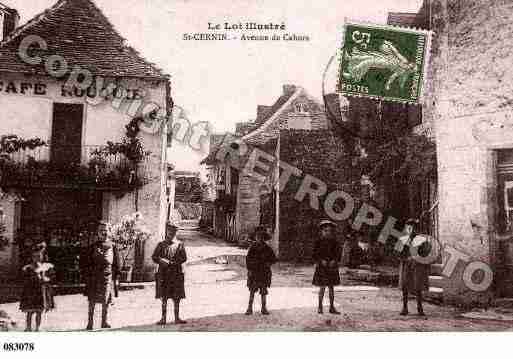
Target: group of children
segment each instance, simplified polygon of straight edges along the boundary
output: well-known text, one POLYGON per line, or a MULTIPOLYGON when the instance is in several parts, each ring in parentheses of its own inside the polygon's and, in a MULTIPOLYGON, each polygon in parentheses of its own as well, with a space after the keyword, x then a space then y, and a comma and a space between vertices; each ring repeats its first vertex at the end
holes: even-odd
MULTIPOLYGON (((319 226, 320 233, 315 242, 312 256, 316 266, 313 278, 312 284, 319 287, 318 308, 318 313, 323 315, 323 303, 325 291, 327 286, 329 293, 329 303, 330 301, 329 313, 337 315, 341 313, 335 308, 334 295, 334 286, 341 284, 339 272, 339 267, 342 256, 342 249, 336 238, 334 231, 336 227, 334 223, 328 220, 323 220, 319 226)), ((268 316, 267 301, 268 289, 271 285, 272 274, 271 267, 277 260, 276 256, 271 248, 266 242, 271 238, 264 228, 257 228, 255 235, 255 242, 250 246, 246 259, 246 263, 248 272, 247 281, 247 285, 250 293, 246 315, 253 315, 253 303, 256 292, 259 292, 261 296, 261 313, 268 316)))
MULTIPOLYGON (((166 234, 166 240, 158 244, 152 258, 160 266, 157 275, 156 297, 162 299, 162 320, 157 324, 166 324, 167 316, 167 299, 173 299, 175 312, 175 323, 180 324, 185 323, 179 316, 179 304, 181 299, 185 298, 184 279, 181 266, 186 260, 187 256, 182 242, 176 239, 177 228, 169 224, 166 234)), ((24 284, 20 304, 20 310, 26 313, 26 331, 32 331, 32 320, 35 314, 35 331, 39 330, 43 313, 55 308, 51 284, 54 266, 45 260, 45 246, 38 245, 33 249, 30 263, 23 267, 24 284)), ((315 271, 313 277, 312 284, 319 287, 318 300, 318 314, 324 314, 323 304, 326 287, 329 293, 329 313, 336 315, 340 314, 335 305, 334 287, 341 284, 339 268, 342 257, 342 248, 337 239, 335 233, 336 226, 334 222, 325 219, 319 223, 319 235, 314 244, 312 259, 315 263, 315 271)), ((249 249, 246 258, 247 274, 247 286, 249 290, 249 301, 245 315, 252 315, 255 295, 258 291, 261 298, 261 314, 269 315, 267 304, 268 289, 271 285, 272 277, 271 266, 278 261, 272 249, 267 243, 271 237, 264 228, 258 227, 255 233, 255 240, 249 249)), ((407 305, 408 294, 413 293, 417 295, 417 305, 419 314, 424 315, 422 304, 422 297, 421 293, 427 282, 423 268, 418 268, 405 255, 401 263, 401 287, 404 297, 402 315, 408 314, 407 305)), ((415 235, 413 229, 413 222, 409 221, 405 227, 409 243, 415 235)))
MULTIPOLYGON (((326 287, 329 292, 329 313, 339 315, 340 313, 335 306, 334 287, 341 284, 339 269, 341 263, 343 250, 335 235, 336 224, 328 220, 322 220, 319 225, 319 235, 314 243, 312 258, 316 266, 312 281, 313 285, 319 287, 318 300, 318 314, 324 314, 323 304, 326 287)), ((418 239, 415 228, 419 221, 409 218, 404 225, 404 235, 400 240, 403 244, 403 249, 400 254, 399 285, 403 295, 403 305, 400 315, 409 315, 408 308, 408 298, 410 294, 415 294, 417 302, 417 311, 419 316, 424 317, 422 292, 428 290, 428 281, 430 266, 416 261, 411 257, 410 250, 414 239, 418 239)), ((258 228, 255 235, 256 241, 249 249, 246 260, 248 272, 247 285, 250 291, 248 307, 246 314, 250 316, 253 312, 253 304, 255 293, 260 292, 262 305, 261 312, 265 315, 269 314, 267 307, 267 296, 272 277, 271 266, 276 262, 276 258, 270 246, 265 243, 271 238, 263 228, 258 228)), ((426 240, 417 247, 419 255, 426 256, 430 251, 430 242, 426 240)), ((349 244, 350 256, 354 254, 354 250, 349 244)), ((348 238, 346 242, 355 238, 348 238)))

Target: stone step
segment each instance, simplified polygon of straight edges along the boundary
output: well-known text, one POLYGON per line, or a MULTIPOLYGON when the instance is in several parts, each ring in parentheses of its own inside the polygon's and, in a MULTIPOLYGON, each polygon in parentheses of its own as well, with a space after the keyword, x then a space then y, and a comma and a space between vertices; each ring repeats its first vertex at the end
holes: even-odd
POLYGON ((441 276, 442 274, 443 269, 443 265, 440 263, 436 263, 431 265, 431 274, 435 276, 441 276))
POLYGON ((513 309, 513 298, 498 298, 494 300, 492 304, 493 307, 499 307, 509 309, 513 309))
POLYGON ((376 283, 379 281, 380 277, 380 273, 376 272, 373 272, 369 270, 361 269, 348 269, 345 273, 350 277, 355 280, 365 281, 367 282, 376 283))
POLYGON ((439 288, 443 288, 443 286, 445 279, 444 277, 436 275, 433 275, 429 276, 429 286, 432 287, 439 288))
POLYGON ((426 301, 431 302, 433 302, 439 304, 443 302, 443 292, 444 292, 442 288, 432 287, 430 287, 428 292, 425 293, 425 297, 426 301))

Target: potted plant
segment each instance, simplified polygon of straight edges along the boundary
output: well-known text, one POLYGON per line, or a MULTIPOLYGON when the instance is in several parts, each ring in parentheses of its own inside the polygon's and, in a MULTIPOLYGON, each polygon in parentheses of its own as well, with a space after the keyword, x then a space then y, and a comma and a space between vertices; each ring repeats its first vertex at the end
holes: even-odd
POLYGON ((116 245, 119 251, 121 260, 121 275, 120 282, 132 282, 133 265, 129 263, 129 259, 132 253, 134 252, 136 245, 142 243, 152 235, 142 222, 142 216, 139 212, 131 215, 123 217, 122 220, 111 228, 111 232, 112 240, 116 245))

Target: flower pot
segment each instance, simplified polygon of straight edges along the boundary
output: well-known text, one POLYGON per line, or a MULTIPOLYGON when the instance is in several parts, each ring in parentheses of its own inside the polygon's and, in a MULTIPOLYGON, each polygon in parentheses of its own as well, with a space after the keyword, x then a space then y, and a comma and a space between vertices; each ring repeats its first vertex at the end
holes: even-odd
POLYGON ((124 282, 127 283, 132 282, 132 278, 133 268, 131 267, 125 267, 121 269, 120 274, 120 282, 124 282))

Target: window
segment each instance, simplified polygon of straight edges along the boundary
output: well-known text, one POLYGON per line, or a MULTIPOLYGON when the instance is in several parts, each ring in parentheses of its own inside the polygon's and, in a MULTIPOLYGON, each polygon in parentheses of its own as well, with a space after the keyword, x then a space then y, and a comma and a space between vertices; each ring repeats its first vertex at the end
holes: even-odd
POLYGON ((295 105, 295 112, 300 113, 308 113, 308 105, 304 103, 298 103, 296 104, 295 105))

